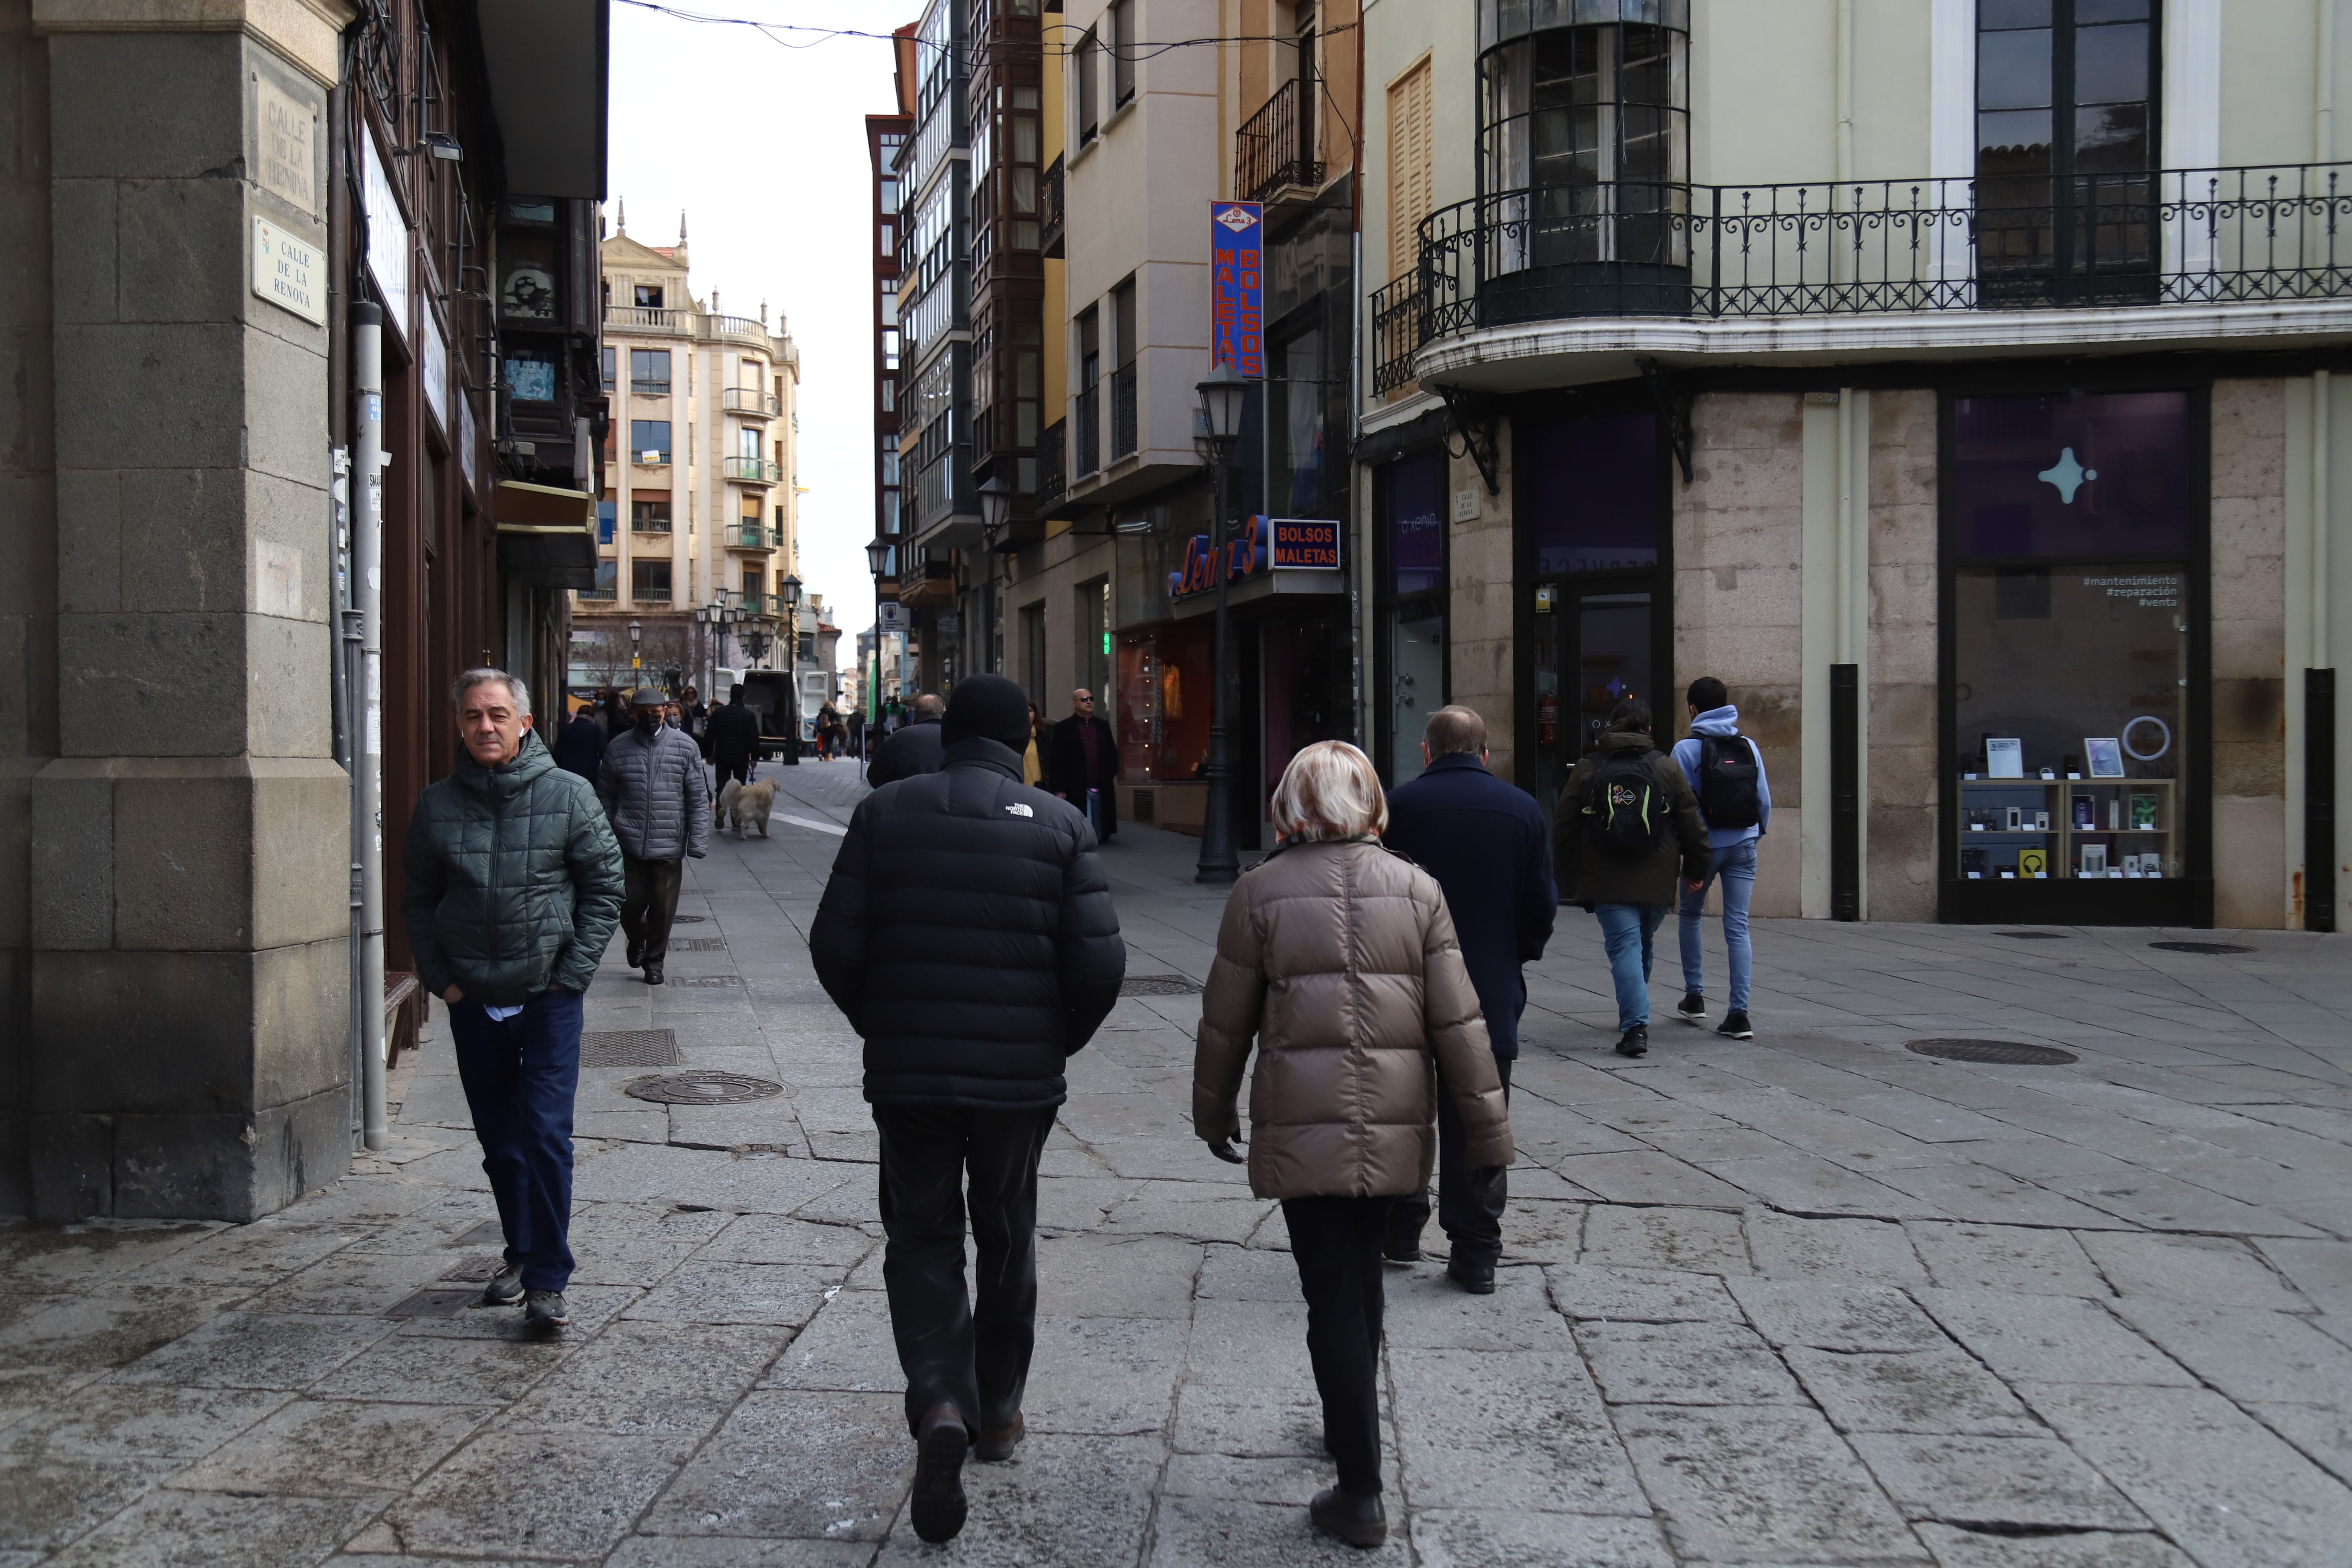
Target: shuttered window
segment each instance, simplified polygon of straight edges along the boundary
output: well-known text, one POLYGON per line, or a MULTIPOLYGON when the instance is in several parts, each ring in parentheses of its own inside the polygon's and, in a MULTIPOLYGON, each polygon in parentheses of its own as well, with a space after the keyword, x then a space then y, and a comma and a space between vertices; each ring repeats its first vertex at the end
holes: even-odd
POLYGON ((1389 184, 1389 276, 1392 280, 1409 274, 1417 263, 1417 230, 1433 205, 1432 63, 1425 58, 1387 89, 1389 184))

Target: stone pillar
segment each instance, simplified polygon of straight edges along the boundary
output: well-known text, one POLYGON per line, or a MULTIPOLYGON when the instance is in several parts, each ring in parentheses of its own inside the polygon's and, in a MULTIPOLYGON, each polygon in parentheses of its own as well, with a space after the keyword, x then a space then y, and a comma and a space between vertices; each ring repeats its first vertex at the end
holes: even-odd
MULTIPOLYGON (((1512 419, 1496 420, 1497 495, 1488 495, 1481 470, 1468 455, 1450 458, 1442 525, 1447 530, 1449 666, 1447 701, 1475 709, 1486 721, 1492 773, 1505 780, 1517 783, 1515 610, 1516 580, 1513 460, 1517 430, 1512 419), (1466 493, 1475 500, 1475 517, 1458 519, 1458 498, 1466 493)), ((1404 735, 1399 742, 1409 743, 1419 736, 1404 735)))
POLYGON ((326 309, 326 110, 342 16, 295 0, 34 0, 33 28, 46 45, 55 498, 50 514, 5 523, 54 538, 56 754, 30 780, 30 1054, 23 1078, 30 1205, 35 1215, 254 1218, 338 1176, 347 1167, 347 779, 332 760, 327 333, 323 325, 256 291, 257 221, 313 250, 313 315, 326 309))

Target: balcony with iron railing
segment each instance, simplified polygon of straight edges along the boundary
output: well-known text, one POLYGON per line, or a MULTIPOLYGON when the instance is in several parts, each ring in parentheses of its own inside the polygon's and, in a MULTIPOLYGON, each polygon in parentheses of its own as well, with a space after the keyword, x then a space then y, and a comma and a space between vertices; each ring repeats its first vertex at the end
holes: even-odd
POLYGON ((781 531, 754 523, 740 523, 725 533, 725 548, 737 551, 772 551, 781 547, 781 531))
POLYGON ((1138 446, 1138 363, 1130 360, 1116 369, 1111 379, 1111 461, 1115 463, 1135 453, 1138 446))
POLYGON ((1061 499, 1066 489, 1066 421, 1056 421, 1040 433, 1036 449, 1036 473, 1035 509, 1043 514, 1061 499))
POLYGON ((781 399, 776 395, 754 388, 734 387, 722 388, 721 405, 725 412, 750 418, 764 419, 777 416, 781 412, 781 399))
POLYGON ((722 474, 727 480, 751 485, 769 486, 781 482, 781 468, 778 463, 754 457, 734 455, 722 458, 722 474))
POLYGON ((1076 479, 1083 479, 1094 476, 1101 467, 1100 422, 1101 386, 1099 383, 1080 389, 1073 398, 1075 439, 1071 472, 1076 479))
POLYGON ((1256 202, 1276 200, 1287 193, 1308 198, 1323 184, 1324 167, 1315 154, 1313 83, 1295 79, 1284 84, 1236 132, 1234 188, 1240 200, 1256 202))
POLYGON ((1433 374, 1452 378, 1481 363, 1591 353, 1990 353, 2109 343, 2147 349, 2225 339, 2296 340, 2352 331, 2352 163, 2104 174, 1719 186, 1628 183, 1499 192, 1443 208, 1421 223, 1418 268, 1371 296, 1375 392, 1391 392, 1433 374))
POLYGON ((1042 256, 1046 258, 1062 258, 1065 253, 1065 158, 1058 153, 1042 178, 1040 195, 1040 243, 1042 256))

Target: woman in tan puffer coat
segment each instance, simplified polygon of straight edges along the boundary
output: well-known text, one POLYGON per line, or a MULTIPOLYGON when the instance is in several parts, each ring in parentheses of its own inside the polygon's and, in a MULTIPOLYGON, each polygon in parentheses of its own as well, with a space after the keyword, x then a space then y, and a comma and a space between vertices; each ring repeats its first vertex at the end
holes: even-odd
POLYGON ((1434 1154, 1435 1059, 1459 1109, 1473 1169, 1507 1165, 1514 1157, 1506 1106, 1487 1034, 1441 890, 1433 878, 1379 844, 1388 810, 1370 759, 1343 742, 1309 745, 1292 760, 1271 803, 1281 845, 1237 882, 1225 909, 1196 1041, 1195 1129, 1220 1158, 1239 1162, 1237 1096, 1254 1036, 1259 1051, 1251 1089, 1250 1184, 1257 1196, 1281 1200, 1308 1309, 1308 1350, 1325 1409, 1326 1446, 1337 1462, 1339 1484, 1315 1498, 1309 1511, 1317 1526, 1361 1547, 1383 1542, 1376 1376, 1382 1314, 1381 1247, 1394 1199, 1426 1184, 1434 1154))

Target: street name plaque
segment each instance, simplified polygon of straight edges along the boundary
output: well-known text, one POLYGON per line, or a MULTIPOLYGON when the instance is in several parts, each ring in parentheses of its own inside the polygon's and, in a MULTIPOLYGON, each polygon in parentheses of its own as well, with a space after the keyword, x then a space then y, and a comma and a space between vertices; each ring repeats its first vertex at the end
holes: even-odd
POLYGON ((283 227, 257 216, 253 221, 252 292, 316 324, 325 324, 324 279, 318 248, 290 235, 283 227))

